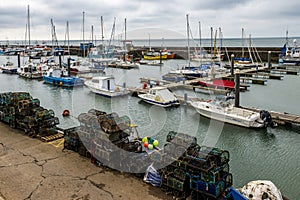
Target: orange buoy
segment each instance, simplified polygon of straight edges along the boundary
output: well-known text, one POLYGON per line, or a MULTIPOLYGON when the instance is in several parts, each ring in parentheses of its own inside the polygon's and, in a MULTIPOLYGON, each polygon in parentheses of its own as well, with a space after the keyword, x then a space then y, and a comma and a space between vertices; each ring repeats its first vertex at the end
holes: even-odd
POLYGON ((62 114, 64 117, 67 116, 71 115, 70 114, 70 111, 68 110, 64 110, 62 114))

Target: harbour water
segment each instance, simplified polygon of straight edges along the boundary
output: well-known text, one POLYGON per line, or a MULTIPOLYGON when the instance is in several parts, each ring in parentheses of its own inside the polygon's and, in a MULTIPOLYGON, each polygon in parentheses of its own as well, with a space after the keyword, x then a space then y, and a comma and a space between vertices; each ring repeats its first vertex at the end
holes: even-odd
MULTIPOLYGON (((109 112, 116 112, 120 115, 128 115, 133 123, 138 125, 138 131, 141 136, 152 136, 158 139, 162 145, 167 133, 172 130, 186 133, 197 137, 199 144, 213 146, 230 151, 230 171, 233 175, 233 183, 235 187, 240 187, 252 180, 271 180, 281 191, 287 197, 292 200, 297 200, 300 196, 300 158, 299 154, 300 126, 270 128, 263 130, 247 129, 210 120, 200 116, 193 108, 185 106, 169 109, 160 108, 143 103, 138 98, 130 96, 113 99, 109 99, 93 94, 84 86, 72 89, 68 89, 45 84, 41 81, 35 80, 27 80, 15 75, 0 74, 0 92, 9 92, 24 91, 29 92, 35 98, 40 99, 42 106, 48 109, 53 109, 60 120, 60 127, 66 128, 78 125, 77 116, 81 113, 93 108, 109 112), (70 110, 71 117, 62 117, 61 113, 66 109, 70 110)), ((263 109, 290 113, 300 115, 299 99, 300 95, 298 87, 300 83, 299 76, 285 74, 283 80, 268 80, 267 85, 251 85, 250 91, 241 93, 241 105, 263 109)), ((117 83, 129 87, 143 87, 138 78, 148 77, 161 79, 162 75, 167 73, 172 69, 180 68, 187 62, 183 60, 170 60, 165 62, 163 66, 152 66, 142 65, 137 69, 128 70, 112 68, 107 68, 104 74, 90 74, 94 75, 111 75, 115 76, 117 83)), ((186 93, 190 96, 195 96, 209 99, 212 96, 196 93, 192 91, 175 90, 174 92, 179 95, 186 93)), ((0 64, 6 62, 6 57, 0 55, 0 64)), ((16 57, 10 57, 12 62, 17 63, 16 57)))

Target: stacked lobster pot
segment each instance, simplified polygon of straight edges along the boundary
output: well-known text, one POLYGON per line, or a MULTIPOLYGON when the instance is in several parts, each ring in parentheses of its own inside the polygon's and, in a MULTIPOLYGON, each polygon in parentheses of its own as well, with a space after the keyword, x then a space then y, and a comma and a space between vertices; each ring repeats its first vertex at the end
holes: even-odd
POLYGON ((163 152, 164 150, 165 157, 170 157, 174 159, 169 164, 159 170, 162 179, 161 184, 162 188, 173 193, 174 196, 181 198, 186 198, 191 195, 193 199, 203 199, 209 197, 215 199, 219 199, 225 196, 225 191, 229 189, 232 184, 232 176, 229 172, 229 152, 215 148, 199 146, 196 138, 185 134, 171 131, 167 136, 167 142, 164 147, 163 152))
POLYGON ((81 113, 78 117, 80 124, 75 130, 65 134, 65 140, 64 144, 65 148, 77 151, 80 155, 89 157, 98 164, 105 165, 115 169, 119 169, 123 171, 128 171, 126 164, 122 159, 128 158, 128 153, 140 153, 142 150, 141 138, 139 137, 134 125, 131 124, 129 117, 125 116, 119 117, 117 113, 112 113, 108 114, 98 110, 92 109, 85 113, 81 113))
POLYGON ((225 199, 226 193, 232 184, 232 176, 229 171, 229 155, 228 151, 198 145, 196 137, 181 133, 170 131, 167 135, 166 142, 162 149, 156 148, 152 149, 146 148, 142 144, 142 140, 138 135, 135 128, 131 123, 127 116, 120 117, 115 113, 107 113, 92 109, 85 113, 81 113, 78 117, 81 126, 65 132, 65 139, 64 144, 65 148, 75 151, 84 156, 89 157, 94 163, 103 165, 124 172, 128 172, 143 176, 145 181, 155 186, 161 187, 165 191, 173 194, 176 198, 183 199, 190 196, 194 199, 225 199))
POLYGON ((27 134, 34 137, 41 137, 51 135, 57 132, 56 125, 60 124, 59 123, 59 119, 55 116, 54 111, 50 109, 46 109, 40 106, 40 102, 39 99, 34 99, 29 93, 25 92, 10 92, 6 93, 0 93, 0 120, 4 122, 9 124, 13 128, 18 128, 22 130, 27 134))

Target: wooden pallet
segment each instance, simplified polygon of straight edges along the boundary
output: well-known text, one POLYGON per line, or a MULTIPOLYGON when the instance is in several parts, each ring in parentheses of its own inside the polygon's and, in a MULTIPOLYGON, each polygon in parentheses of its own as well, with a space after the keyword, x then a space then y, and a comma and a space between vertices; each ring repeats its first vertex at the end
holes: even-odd
POLYGON ((40 141, 41 140, 44 142, 48 142, 59 139, 64 137, 64 135, 63 134, 58 132, 58 133, 47 136, 44 136, 40 137, 40 141))

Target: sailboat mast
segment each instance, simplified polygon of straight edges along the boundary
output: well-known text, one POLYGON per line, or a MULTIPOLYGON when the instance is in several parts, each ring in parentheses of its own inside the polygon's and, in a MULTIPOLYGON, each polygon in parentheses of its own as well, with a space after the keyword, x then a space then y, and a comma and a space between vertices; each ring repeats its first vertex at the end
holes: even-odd
POLYGON ((244 28, 242 28, 242 58, 244 58, 244 28))
POLYGON ((124 46, 124 51, 126 49, 126 45, 127 35, 127 21, 125 17, 124 24, 124 40, 123 44, 124 46))
POLYGON ((212 54, 213 50, 213 27, 211 27, 211 45, 210 54, 212 54))
POLYGON ((91 33, 92 43, 94 43, 94 28, 92 24, 91 29, 91 33))
POLYGON ((83 47, 83 57, 85 57, 85 49, 86 47, 84 34, 85 30, 84 32, 84 19, 85 13, 83 10, 83 17, 82 21, 83 19, 82 24, 83 38, 83 45, 82 43, 83 47))
POLYGON ((30 48, 31 43, 30 38, 30 9, 28 4, 27 14, 28 26, 28 45, 30 48))
POLYGON ((66 29, 67 33, 67 38, 68 52, 70 56, 70 51, 69 38, 69 23, 68 20, 66 25, 67 27, 67 31, 66 29))
POLYGON ((149 35, 149 51, 151 51, 150 36, 150 32, 149 35))
POLYGON ((201 52, 202 44, 202 42, 201 37, 202 39, 201 32, 201 23, 199 20, 199 52, 201 52))
POLYGON ((84 18, 85 12, 83 10, 83 22, 82 20, 83 28, 82 26, 83 32, 83 44, 85 42, 84 31, 85 33, 84 28, 84 18))
POLYGON ((215 31, 214 40, 214 49, 213 53, 214 51, 212 58, 212 63, 211 74, 211 78, 214 79, 215 77, 214 78, 215 74, 214 76, 215 68, 214 68, 216 53, 216 44, 217 30, 215 31))
POLYGON ((286 30, 286 46, 288 46, 288 30, 286 30))
POLYGON ((190 27, 189 24, 189 16, 187 13, 186 17, 187 23, 187 45, 188 49, 186 50, 188 50, 187 55, 188 53, 187 58, 188 56, 188 63, 190 67, 190 52, 189 37, 189 30, 190 32, 189 27, 190 27))
POLYGON ((103 16, 101 16, 101 36, 102 46, 104 42, 103 26, 103 16))
POLYGON ((126 42, 127 38, 126 33, 127 29, 126 31, 127 26, 126 28, 127 24, 126 19, 125 17, 125 37, 124 35, 125 39, 126 42))

